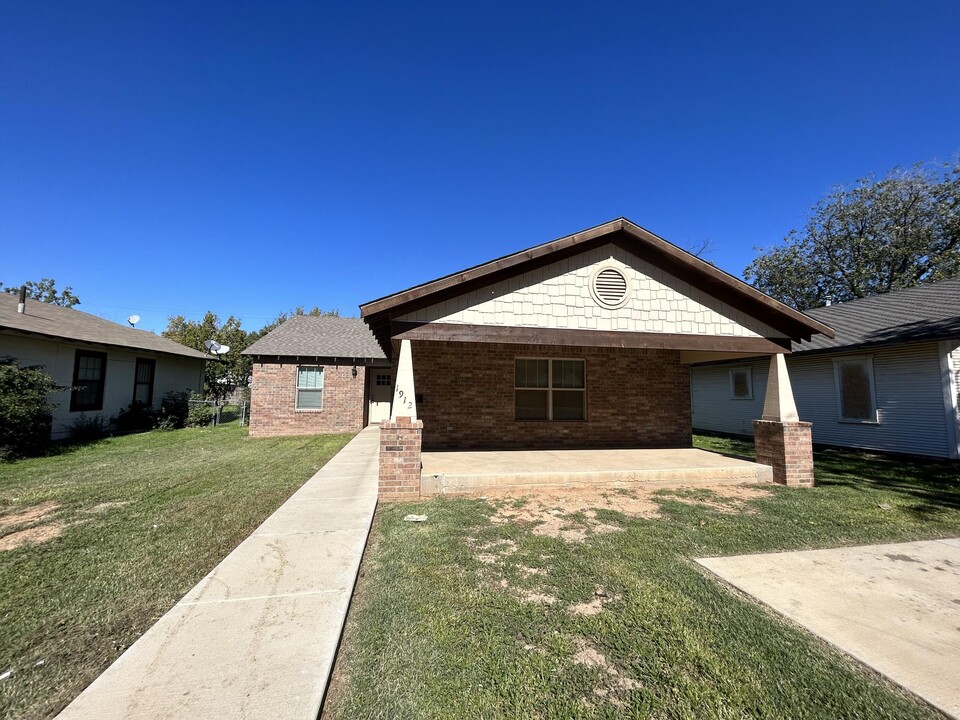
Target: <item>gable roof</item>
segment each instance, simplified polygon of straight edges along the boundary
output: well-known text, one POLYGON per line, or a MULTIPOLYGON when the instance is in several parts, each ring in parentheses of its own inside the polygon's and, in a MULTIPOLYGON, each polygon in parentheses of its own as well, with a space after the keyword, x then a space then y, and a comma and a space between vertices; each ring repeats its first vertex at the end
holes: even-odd
POLYGON ((385 347, 389 344, 391 318, 398 316, 580 253, 607 243, 614 243, 676 277, 681 278, 714 297, 782 332, 793 340, 806 339, 817 333, 833 336, 831 328, 821 322, 777 301, 729 274, 696 257, 624 218, 619 219, 460 271, 360 305, 361 316, 366 319, 381 345, 385 347))
POLYGON ((363 319, 322 316, 294 315, 244 350, 241 354, 258 356, 317 357, 385 359, 384 353, 363 319))
POLYGON ((810 310, 806 313, 824 323, 828 323, 837 332, 833 338, 818 336, 793 344, 794 353, 820 352, 874 345, 938 339, 960 338, 960 277, 938 282, 810 310))
POLYGON ((182 356, 200 359, 212 359, 208 355, 151 332, 122 325, 75 309, 58 306, 27 298, 24 315, 17 312, 18 295, 0 292, 0 330, 9 330, 53 338, 132 349, 149 351, 162 354, 182 356))

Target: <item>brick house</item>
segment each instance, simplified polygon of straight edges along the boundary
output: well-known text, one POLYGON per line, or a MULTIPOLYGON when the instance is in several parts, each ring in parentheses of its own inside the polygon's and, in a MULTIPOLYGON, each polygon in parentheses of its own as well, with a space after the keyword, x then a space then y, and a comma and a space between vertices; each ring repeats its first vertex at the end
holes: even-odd
POLYGON ((311 318, 294 318, 245 351, 255 356, 251 433, 320 432, 321 428, 356 429, 380 419, 381 498, 420 497, 421 452, 471 449, 481 450, 603 448, 688 448, 691 444, 690 363, 763 356, 769 358, 770 372, 762 418, 757 420, 758 453, 780 483, 812 485, 811 427, 797 416, 784 360, 793 342, 832 332, 829 327, 782 304, 623 218, 368 302, 360 307, 362 320, 350 320, 351 325, 307 326, 311 318), (324 392, 351 386, 354 399, 369 383, 352 381, 351 374, 390 361, 393 384, 389 415, 372 415, 363 399, 324 420, 296 407, 297 379, 304 368, 324 366, 324 392), (342 327, 358 342, 338 346, 323 334, 342 327))
POLYGON ((762 417, 756 421, 758 454, 780 482, 807 486, 813 482, 809 423, 799 422, 784 361, 792 342, 833 332, 828 326, 790 308, 623 218, 363 304, 360 312, 396 369, 391 421, 381 423, 381 496, 401 498, 420 495, 420 452, 451 449, 646 448, 690 447, 692 440, 689 367, 693 362, 767 356, 771 369, 762 417))
POLYGON ((388 419, 392 394, 392 380, 389 362, 364 321, 358 318, 293 316, 242 352, 253 359, 251 390, 250 435, 261 436, 355 432, 370 423, 388 419))

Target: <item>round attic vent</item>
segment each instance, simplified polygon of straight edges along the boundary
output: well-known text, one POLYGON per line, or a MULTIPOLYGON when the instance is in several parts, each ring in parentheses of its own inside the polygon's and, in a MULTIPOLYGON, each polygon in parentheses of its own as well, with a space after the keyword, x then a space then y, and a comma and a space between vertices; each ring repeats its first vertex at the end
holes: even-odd
POLYGON ((628 282, 626 277, 619 269, 612 267, 605 267, 594 274, 591 286, 591 292, 594 298, 601 306, 611 309, 615 309, 624 306, 628 299, 628 282))

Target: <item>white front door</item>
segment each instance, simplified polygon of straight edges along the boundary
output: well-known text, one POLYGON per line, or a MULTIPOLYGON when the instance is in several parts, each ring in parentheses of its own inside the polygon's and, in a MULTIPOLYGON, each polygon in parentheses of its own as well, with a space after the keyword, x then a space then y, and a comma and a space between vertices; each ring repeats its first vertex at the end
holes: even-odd
POLYGON ((389 420, 391 412, 392 392, 392 379, 390 368, 368 368, 369 386, 369 424, 389 420))

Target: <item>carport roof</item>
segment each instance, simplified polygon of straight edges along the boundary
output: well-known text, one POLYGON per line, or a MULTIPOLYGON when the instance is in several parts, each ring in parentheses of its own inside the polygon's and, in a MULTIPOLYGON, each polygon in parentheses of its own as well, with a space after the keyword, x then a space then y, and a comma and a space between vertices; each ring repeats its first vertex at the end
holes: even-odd
POLYGON ((391 319, 418 309, 608 243, 613 243, 673 275, 684 279, 714 297, 778 330, 794 341, 808 339, 817 333, 833 337, 833 330, 822 322, 783 304, 731 275, 704 261, 624 218, 619 219, 460 271, 360 305, 361 315, 368 323, 382 346, 388 347, 391 330, 391 319))

